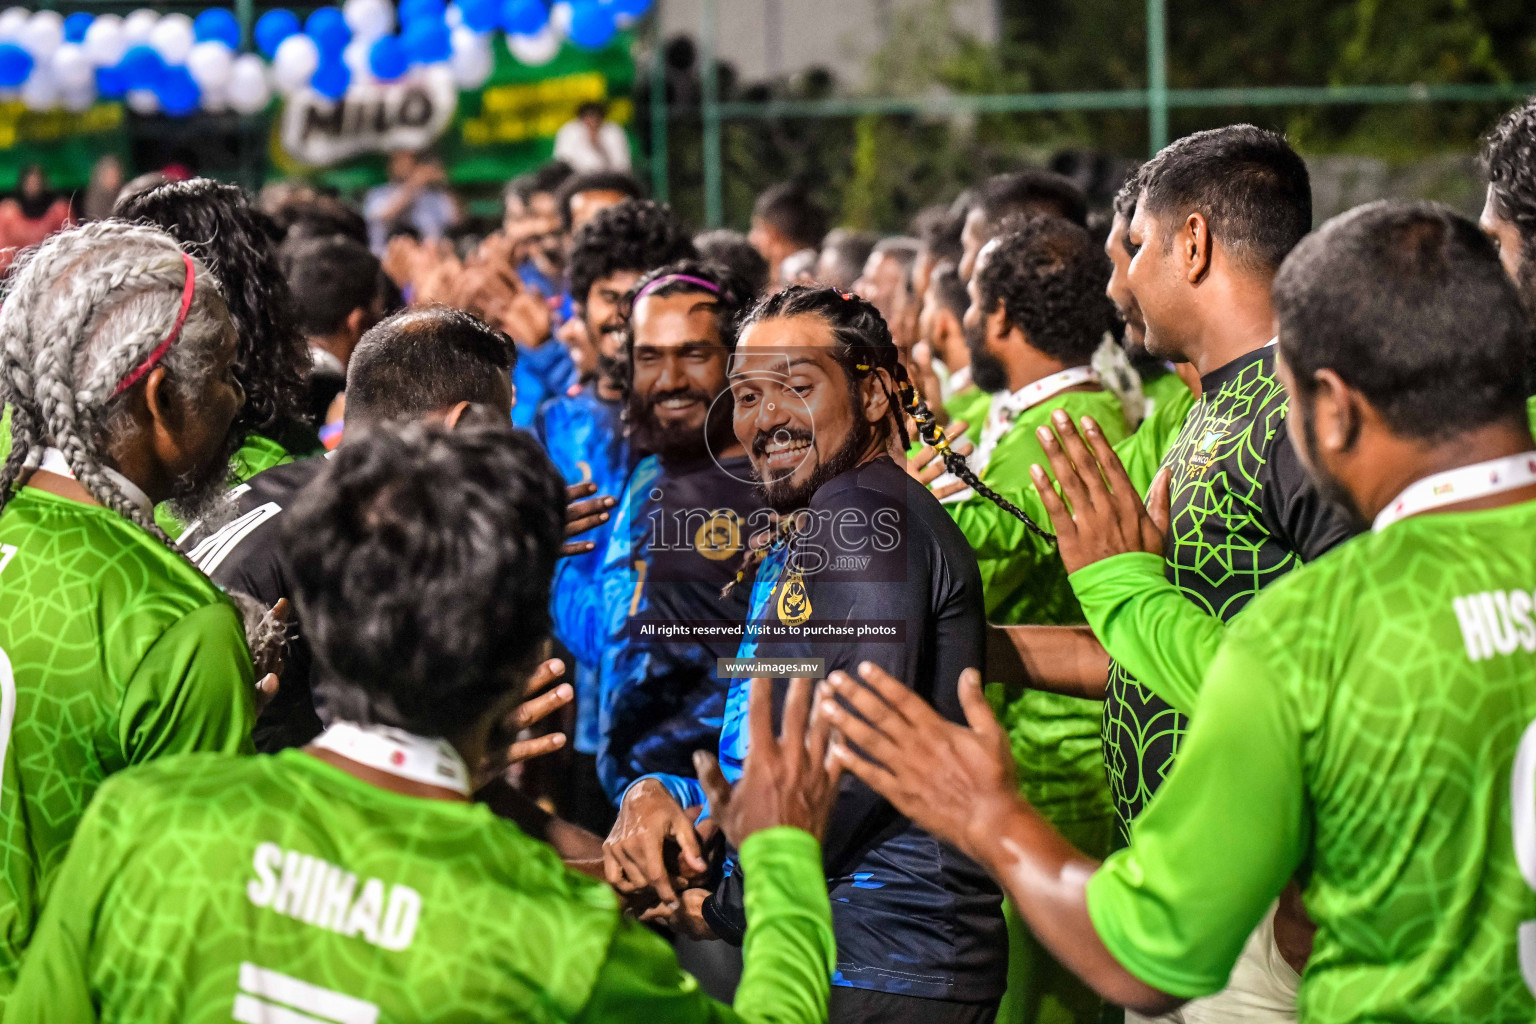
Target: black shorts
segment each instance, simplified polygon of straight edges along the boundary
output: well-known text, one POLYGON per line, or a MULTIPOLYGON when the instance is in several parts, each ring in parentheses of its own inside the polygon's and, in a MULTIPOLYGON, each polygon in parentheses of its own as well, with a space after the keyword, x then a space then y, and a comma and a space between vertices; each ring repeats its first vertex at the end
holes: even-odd
POLYGON ((916 997, 871 990, 832 986, 830 1000, 829 1024, 995 1024, 999 1002, 965 1003, 916 997))

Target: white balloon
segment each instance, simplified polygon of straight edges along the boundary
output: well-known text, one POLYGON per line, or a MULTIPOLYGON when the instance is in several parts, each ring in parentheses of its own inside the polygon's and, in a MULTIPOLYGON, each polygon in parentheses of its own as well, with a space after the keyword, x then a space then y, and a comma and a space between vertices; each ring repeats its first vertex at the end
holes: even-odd
POLYGON ((75 113, 81 113, 90 109, 96 101, 97 95, 94 82, 83 87, 67 90, 61 93, 60 101, 65 110, 75 113))
POLYGON ((195 38, 192 20, 186 14, 173 13, 162 16, 148 37, 148 44, 157 51, 167 64, 174 65, 185 64, 193 47, 195 38))
POLYGON ((235 60, 226 93, 229 106, 241 114, 253 114, 264 110, 269 103, 271 94, 265 66, 260 58, 253 54, 245 54, 235 60))
POLYGON ((94 69, 90 60, 81 46, 77 44, 65 43, 56 50, 51 61, 52 74, 61 89, 66 92, 76 91, 89 86, 94 87, 94 69))
POLYGON ((395 24, 394 5, 387 0, 347 0, 342 6, 343 17, 356 38, 374 40, 391 32, 395 24))
POLYGON ((507 45, 513 57, 520 63, 527 66, 541 66, 553 60, 559 53, 563 41, 552 25, 546 25, 540 32, 530 35, 507 34, 506 39, 507 45))
POLYGON ((59 97, 58 89, 50 73, 46 68, 36 67, 22 86, 20 97, 25 106, 32 111, 45 111, 51 109, 57 104, 59 97))
POLYGON ((153 114, 159 111, 159 101, 153 90, 143 89, 134 89, 126 92, 126 102, 130 109, 139 114, 153 114))
POLYGON ((210 113, 219 113, 224 111, 228 108, 227 93, 224 88, 202 88, 200 92, 199 104, 202 111, 210 113))
POLYGON ((457 3, 451 3, 447 5, 444 14, 444 20, 450 29, 456 29, 462 26, 463 22, 463 14, 461 9, 457 3))
POLYGON ((19 38, 30 19, 31 13, 26 9, 19 7, 10 7, 0 14, 0 42, 14 42, 19 38))
POLYGON ((147 42, 159 19, 159 15, 155 11, 147 9, 139 9, 132 12, 123 22, 122 31, 123 37, 128 46, 147 42))
POLYGON ((282 92, 291 93, 307 87, 319 63, 319 52, 314 40, 301 33, 289 37, 280 44, 275 52, 272 65, 274 82, 282 92))
POLYGON ((123 19, 112 13, 96 16, 88 28, 82 44, 84 51, 94 65, 98 67, 108 67, 116 65, 122 58, 127 48, 123 19))
POLYGON ((33 14, 21 31, 18 40, 19 44, 31 54, 35 60, 40 62, 48 61, 64 42, 63 27, 63 16, 56 10, 43 10, 33 14))
POLYGON ((561 36, 567 35, 572 21, 574 12, 571 3, 562 0, 551 7, 548 24, 561 36))
POLYGON ((217 41, 206 41, 193 46, 186 62, 188 72, 203 91, 224 89, 230 81, 236 54, 224 43, 217 41))
POLYGON ((369 63, 369 51, 377 39, 354 39, 344 50, 342 56, 343 61, 348 67, 351 73, 350 85, 370 84, 376 80, 373 75, 369 63))
POLYGON ((481 88, 490 77, 494 66, 494 58, 489 41, 463 27, 453 30, 453 49, 449 62, 456 83, 461 90, 471 90, 481 88))

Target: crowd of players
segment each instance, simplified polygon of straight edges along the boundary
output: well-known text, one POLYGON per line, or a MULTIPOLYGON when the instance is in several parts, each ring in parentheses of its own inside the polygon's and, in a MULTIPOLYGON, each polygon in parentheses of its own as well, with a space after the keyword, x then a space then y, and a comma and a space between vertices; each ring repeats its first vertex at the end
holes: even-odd
POLYGON ((18 257, 0 293, 0 387, 10 444, 0 480, 0 1004, 6 1021, 480 1021, 1064 1022, 1133 1021, 1531 1021, 1536 1011, 1536 462, 1528 403, 1536 410, 1536 103, 1505 116, 1483 142, 1489 189, 1480 224, 1430 202, 1373 202, 1314 228, 1307 166, 1280 135, 1241 124, 1179 139, 1134 172, 1104 215, 1068 180, 1035 169, 996 176, 888 240, 835 229, 808 193, 786 185, 760 197, 750 235, 691 233, 625 175, 549 168, 510 184, 503 229, 468 246, 377 230, 336 200, 291 192, 262 199, 205 179, 130 182, 109 218, 61 231, 18 257))

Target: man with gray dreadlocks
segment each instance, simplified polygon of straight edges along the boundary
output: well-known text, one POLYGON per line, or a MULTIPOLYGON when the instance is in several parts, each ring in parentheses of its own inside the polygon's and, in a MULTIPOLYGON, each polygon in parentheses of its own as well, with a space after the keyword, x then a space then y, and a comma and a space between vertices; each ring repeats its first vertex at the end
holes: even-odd
POLYGON ((136 763, 184 751, 250 752, 254 716, 252 660, 238 611, 219 589, 180 555, 153 521, 154 504, 170 500, 187 515, 223 491, 232 427, 244 397, 231 372, 237 344, 228 310, 209 272, 160 230, 108 220, 57 234, 17 264, 0 308, 0 395, 11 409, 11 448, 0 474, 0 857, 0 1010, 11 990, 32 931, 86 805, 107 776, 136 763))

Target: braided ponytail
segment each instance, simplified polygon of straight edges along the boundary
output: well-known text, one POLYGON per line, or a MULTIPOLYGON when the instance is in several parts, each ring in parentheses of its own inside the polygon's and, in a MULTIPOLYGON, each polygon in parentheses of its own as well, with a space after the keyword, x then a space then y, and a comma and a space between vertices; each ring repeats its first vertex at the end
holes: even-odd
MULTIPOLYGON (((106 462, 112 441, 127 424, 129 392, 115 394, 119 382, 169 335, 176 320, 188 270, 181 250, 173 239, 157 229, 107 219, 56 234, 23 257, 12 272, 0 312, 0 395, 10 408, 12 444, 0 474, 0 510, 5 506, 21 473, 40 464, 44 447, 58 448, 79 483, 97 502, 132 521, 175 550, 150 514, 125 494, 106 462)), ((229 327, 228 313, 207 269, 194 263, 194 298, 178 338, 160 361, 180 392, 194 398, 229 327)))
POLYGON ((1046 540, 1055 540, 1055 536, 1045 530, 1026 513, 982 482, 979 477, 970 467, 965 457, 953 448, 950 440, 931 409, 908 378, 905 369, 898 364, 896 368, 896 384, 902 400, 902 408, 914 419, 923 443, 935 449, 943 460, 947 470, 976 492, 1021 522, 1029 531, 1046 540))

